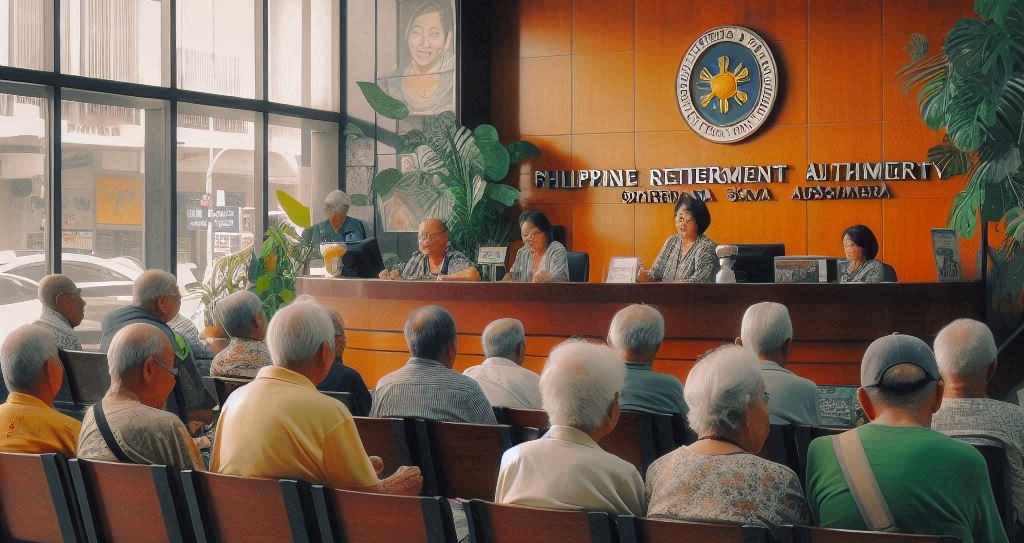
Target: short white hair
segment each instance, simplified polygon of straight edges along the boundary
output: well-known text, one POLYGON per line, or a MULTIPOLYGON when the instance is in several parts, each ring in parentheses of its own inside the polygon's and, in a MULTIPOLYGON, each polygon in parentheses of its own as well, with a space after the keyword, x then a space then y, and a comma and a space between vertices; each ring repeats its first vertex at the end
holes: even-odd
POLYGON ((579 341, 570 341, 561 344, 551 351, 540 378, 540 387, 543 408, 548 414, 551 424, 571 426, 588 433, 600 428, 609 417, 612 406, 624 385, 626 368, 623 360, 609 346, 579 341))
POLYGON ((124 327, 115 334, 108 348, 107 355, 110 376, 113 380, 117 380, 142 368, 146 359, 152 357, 157 358, 165 347, 173 348, 167 335, 164 331, 151 324, 143 323, 133 323, 124 327))
POLYGON ((663 315, 653 306, 642 304, 634 304, 622 309, 616 313, 611 322, 608 334, 608 341, 612 347, 639 354, 653 354, 659 349, 664 339, 665 329, 665 323, 663 315))
POLYGON ((519 320, 512 318, 503 318, 494 321, 487 325, 482 334, 481 340, 485 356, 489 358, 496 357, 511 359, 516 356, 518 346, 525 341, 525 333, 523 325, 519 320))
POLYGON ((146 271, 135 280, 133 288, 133 297, 132 304, 141 307, 150 307, 154 305, 160 296, 175 295, 180 295, 180 293, 175 276, 167 271, 155 269, 151 269, 146 271))
POLYGON ((79 290, 74 281, 67 276, 62 274, 49 274, 39 280, 37 294, 38 299, 45 307, 54 308, 58 297, 63 294, 79 292, 79 290))
POLYGON ((690 426, 699 435, 711 434, 722 435, 735 431, 745 421, 748 408, 764 390, 765 386, 761 373, 759 358, 750 348, 733 345, 726 345, 713 350, 699 361, 689 373, 684 389, 684 397, 689 409, 688 417, 690 426))
POLYGON ((237 337, 252 338, 253 319, 260 315, 265 315, 262 302, 256 294, 246 290, 242 290, 233 293, 222 299, 216 303, 216 314, 219 321, 228 335, 233 338, 237 337))
POLYGON ((753 350, 756 354, 761 355, 779 350, 785 342, 793 338, 793 329, 791 319, 787 307, 783 304, 772 302, 762 302, 749 306, 743 316, 742 320, 740 338, 743 345, 753 350))
POLYGON ((996 359, 998 352, 992 332, 986 324, 973 319, 961 318, 946 325, 936 336, 933 347, 940 374, 944 377, 951 376, 964 378, 974 376, 986 370, 996 359))
POLYGON ((352 204, 352 199, 348 194, 340 190, 333 190, 325 197, 324 204, 325 211, 343 214, 347 214, 352 204))
POLYGON ((293 303, 275 313, 269 324, 266 340, 274 365, 289 368, 300 365, 314 356, 325 342, 334 351, 334 328, 326 310, 318 304, 306 302, 301 303, 293 303))
POLYGON ((58 358, 58 349, 52 334, 44 328, 30 324, 17 327, 6 339, 0 349, 0 368, 8 390, 14 392, 31 393, 37 390, 45 365, 49 360, 58 358))

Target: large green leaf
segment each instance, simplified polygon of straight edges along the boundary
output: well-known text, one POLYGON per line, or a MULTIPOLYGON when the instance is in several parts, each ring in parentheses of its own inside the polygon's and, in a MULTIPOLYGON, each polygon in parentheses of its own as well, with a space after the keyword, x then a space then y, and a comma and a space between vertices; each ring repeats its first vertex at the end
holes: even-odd
POLYGON ((367 102, 377 113, 386 118, 397 120, 401 120, 409 117, 409 110, 406 104, 394 98, 389 95, 375 83, 371 82, 359 81, 357 84, 367 102))
POLYGON ((943 46, 943 50, 947 56, 954 71, 961 73, 967 73, 972 70, 980 69, 985 59, 986 49, 986 43, 995 29, 983 22, 973 19, 962 18, 958 20, 948 32, 943 46))
POLYGON ((283 190, 277 190, 276 195, 281 208, 292 223, 302 228, 307 228, 311 226, 311 215, 310 208, 299 201, 283 190))
POLYGON ((921 58, 927 53, 929 44, 928 38, 921 34, 914 33, 912 34, 908 43, 904 45, 904 50, 908 57, 912 61, 916 61, 921 58))
POLYGON ((978 212, 985 197, 985 191, 983 187, 983 181, 989 173, 991 167, 990 163, 982 163, 974 172, 963 190, 954 197, 949 219, 949 226, 955 229, 960 236, 966 238, 972 237, 976 229, 978 212))
POLYGON ((946 179, 969 172, 972 166, 972 160, 970 155, 954 146, 946 135, 942 144, 934 146, 928 150, 928 159, 937 169, 941 178, 946 179))
POLYGON ((382 197, 387 197, 402 178, 402 173, 398 170, 394 168, 389 168, 380 171, 375 176, 372 182, 373 189, 376 194, 382 197))
POLYGON ((527 141, 519 140, 510 143, 507 147, 510 157, 510 163, 515 164, 526 159, 540 156, 541 150, 533 144, 527 141))
POLYGON ((510 164, 510 158, 509 151, 501 144, 497 131, 492 125, 482 124, 475 129, 474 134, 477 146, 482 156, 484 165, 484 177, 490 180, 501 180, 507 175, 510 164))
POLYGON ((348 122, 342 135, 347 136, 366 137, 365 133, 360 127, 353 123, 348 122))
POLYGON ((1013 2, 1010 0, 974 0, 974 11, 981 17, 986 20, 991 20, 995 22, 1000 26, 1005 25, 1007 13, 1013 2))
POLYGON ((357 206, 365 206, 370 204, 370 200, 368 195, 362 194, 354 194, 350 196, 352 200, 352 205, 357 206))
POLYGON ((1005 232, 1008 237, 1012 237, 1019 243, 1024 244, 1024 207, 1013 207, 1005 213, 1006 223, 1005 232))
POLYGON ((514 205, 520 196, 520 191, 508 185, 497 183, 487 183, 485 190, 485 197, 495 201, 506 207, 514 205))

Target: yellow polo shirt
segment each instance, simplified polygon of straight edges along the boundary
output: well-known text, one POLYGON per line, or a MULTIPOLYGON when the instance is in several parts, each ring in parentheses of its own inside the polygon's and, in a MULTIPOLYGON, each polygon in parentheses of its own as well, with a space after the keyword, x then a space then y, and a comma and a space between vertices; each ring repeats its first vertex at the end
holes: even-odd
POLYGON ((232 475, 271 478, 292 478, 314 483, 325 483, 337 488, 360 489, 380 482, 364 449, 351 414, 342 403, 319 392, 308 378, 282 367, 271 366, 261 368, 251 383, 233 392, 222 408, 218 424, 210 469, 214 472, 232 475))
POLYGON ((68 459, 76 456, 77 441, 81 426, 80 422, 59 412, 36 397, 23 393, 11 392, 6 402, 0 406, 0 451, 7 452, 36 454, 51 453, 59 453, 68 459))

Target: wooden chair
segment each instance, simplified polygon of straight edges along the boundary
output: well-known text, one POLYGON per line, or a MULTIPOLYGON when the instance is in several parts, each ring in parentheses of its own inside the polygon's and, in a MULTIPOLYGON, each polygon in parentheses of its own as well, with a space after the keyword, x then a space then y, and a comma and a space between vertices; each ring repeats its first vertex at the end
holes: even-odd
POLYGON ((178 481, 177 471, 165 466, 128 464, 79 459, 71 459, 68 464, 81 510, 87 537, 90 543, 134 543, 143 541, 163 543, 182 543, 194 541, 187 510, 178 481))
POLYGON ((439 497, 417 497, 395 496, 332 489, 318 484, 311 489, 322 543, 454 543, 456 539, 452 512, 447 499, 439 497))
POLYGON ((652 414, 622 411, 618 423, 611 433, 604 437, 599 444, 604 450, 621 458, 633 464, 642 475, 646 473, 647 467, 662 454, 656 438, 654 418, 652 414))
POLYGON ((213 379, 219 403, 222 408, 230 395, 239 388, 251 382, 251 379, 224 377, 214 376, 213 379))
POLYGON ((293 541, 297 543, 308 543, 316 541, 316 528, 307 487, 298 481, 243 477, 188 470, 180 474, 197 542, 244 543, 255 541, 293 541))
POLYGON ((503 410, 503 416, 498 419, 499 423, 512 425, 513 429, 513 441, 518 444, 527 441, 537 439, 543 435, 550 426, 549 418, 546 412, 542 410, 515 408, 495 408, 503 410))
POLYGON ((615 520, 620 543, 673 543, 679 541, 690 541, 706 543, 763 543, 768 540, 768 531, 763 527, 676 521, 672 520, 620 516, 615 520))
POLYGON ((84 531, 64 458, 56 454, 35 455, 31 454, 0 453, 0 541, 30 541, 42 543, 72 543, 85 540, 84 531))
POLYGON ((413 419, 419 463, 424 477, 424 494, 467 499, 493 499, 502 455, 512 444, 511 427, 506 425, 487 425, 430 421, 413 419))
POLYGON ((781 425, 771 424, 769 434, 761 450, 758 454, 760 457, 792 468, 796 470, 791 460, 796 458, 796 448, 792 430, 790 425, 781 425))
POLYGON ((792 530, 792 537, 793 543, 958 543, 962 540, 956 536, 933 536, 861 531, 832 529, 814 527, 794 526, 792 530))
POLYGON ((512 505, 502 505, 480 500, 471 500, 466 506, 472 543, 612 543, 614 539, 611 520, 608 513, 545 509, 512 505))
POLYGON ((405 419, 393 418, 353 417, 358 432, 364 448, 368 455, 381 457, 384 464, 382 475, 386 477, 394 473, 399 466, 407 466, 415 464, 407 435, 405 419))
POLYGON ((319 391, 323 394, 339 401, 346 406, 350 413, 354 413, 355 405, 354 398, 350 392, 330 391, 319 391))

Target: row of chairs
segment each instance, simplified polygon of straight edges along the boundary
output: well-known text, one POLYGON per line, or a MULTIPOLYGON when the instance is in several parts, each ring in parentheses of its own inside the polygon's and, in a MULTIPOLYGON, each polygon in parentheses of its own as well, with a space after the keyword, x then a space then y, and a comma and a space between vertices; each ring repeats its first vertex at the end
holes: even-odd
MULTIPOLYGON (((439 497, 402 497, 338 490, 296 481, 239 477, 192 471, 176 472, 166 467, 65 459, 55 454, 35 455, 0 453, 0 540, 47 543, 106 542, 202 543, 215 542, 293 541, 299 543, 455 543, 454 519, 449 501, 439 497)), ((463 501, 472 543, 652 543, 679 541, 754 543, 770 541, 805 543, 954 543, 958 538, 871 533, 800 527, 783 528, 774 538, 765 530, 757 527, 696 523, 622 516, 615 518, 600 512, 566 511, 496 504, 482 500, 463 501)))

